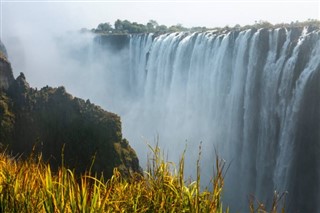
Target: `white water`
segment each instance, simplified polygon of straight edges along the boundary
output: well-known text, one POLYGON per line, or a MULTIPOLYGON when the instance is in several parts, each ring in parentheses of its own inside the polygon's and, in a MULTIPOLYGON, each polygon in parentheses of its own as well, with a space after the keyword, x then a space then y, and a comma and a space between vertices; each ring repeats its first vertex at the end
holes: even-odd
POLYGON ((236 210, 248 205, 248 195, 255 195, 257 199, 270 204, 274 190, 289 192, 287 204, 293 209, 316 211, 317 207, 316 201, 320 198, 319 193, 310 189, 319 183, 319 167, 311 168, 318 163, 309 163, 308 157, 319 154, 319 135, 315 134, 307 141, 299 139, 296 134, 304 127, 312 132, 319 131, 320 92, 319 87, 320 42, 318 32, 307 33, 306 30, 294 38, 293 31, 282 29, 273 30, 243 31, 238 34, 233 32, 225 34, 203 33, 191 34, 179 33, 157 36, 152 42, 152 35, 133 35, 130 40, 129 50, 130 54, 130 79, 129 86, 136 96, 135 110, 128 109, 130 116, 123 116, 125 134, 136 147, 140 135, 151 139, 157 132, 160 137, 160 145, 169 151, 169 158, 175 160, 177 153, 181 153, 186 143, 188 144, 188 166, 194 171, 199 141, 203 142, 203 157, 202 166, 203 178, 207 181, 211 175, 214 162, 214 149, 231 165, 227 175, 225 197, 225 203, 230 204, 236 210), (308 113, 308 108, 303 108, 300 103, 306 99, 316 107, 315 117, 305 121, 302 128, 299 119, 308 113), (311 176, 316 178, 317 182, 307 184, 300 190, 298 184, 311 176), (303 143, 310 143, 315 148, 313 153, 303 152, 303 143), (313 95, 306 94, 305 88, 307 84, 314 85, 313 95), (296 161, 305 157, 307 165, 297 166, 296 161), (299 203, 295 201, 300 199, 309 201, 299 203), (130 121, 132 113, 137 117, 130 121), (318 126, 310 126, 316 122, 318 126), (301 153, 297 153, 298 146, 301 153))

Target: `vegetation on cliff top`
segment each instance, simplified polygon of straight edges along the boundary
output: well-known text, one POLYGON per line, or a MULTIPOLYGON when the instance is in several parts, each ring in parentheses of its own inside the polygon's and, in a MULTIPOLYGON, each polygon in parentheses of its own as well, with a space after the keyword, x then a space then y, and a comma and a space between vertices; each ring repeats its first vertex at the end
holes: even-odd
POLYGON ((117 19, 112 26, 109 22, 101 23, 94 29, 92 29, 92 32, 103 34, 124 34, 147 33, 154 33, 158 34, 174 32, 180 32, 184 31, 193 32, 201 32, 211 30, 217 31, 242 30, 256 28, 254 29, 265 28, 279 28, 283 27, 288 28, 294 28, 307 26, 318 29, 320 28, 320 20, 309 19, 303 22, 295 21, 297 22, 275 24, 275 25, 263 20, 257 21, 252 25, 241 26, 238 24, 233 27, 228 26, 222 27, 210 28, 204 27, 195 27, 187 28, 180 24, 173 25, 168 27, 168 26, 158 24, 156 20, 150 20, 146 25, 139 23, 135 22, 131 22, 127 20, 122 20, 117 19))

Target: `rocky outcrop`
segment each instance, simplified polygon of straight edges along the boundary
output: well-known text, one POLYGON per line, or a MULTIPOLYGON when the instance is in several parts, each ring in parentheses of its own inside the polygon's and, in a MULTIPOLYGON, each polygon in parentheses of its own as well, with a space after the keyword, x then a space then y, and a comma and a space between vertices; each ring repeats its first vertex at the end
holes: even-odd
POLYGON ((7 52, 2 42, 0 40, 0 90, 7 90, 10 86, 14 80, 13 74, 12 72, 11 65, 8 60, 7 57, 7 52))
POLYGON ((0 39, 0 54, 1 54, 6 58, 8 58, 7 51, 4 45, 1 41, 0 39))
POLYGON ((117 167, 124 176, 128 176, 131 172, 140 172, 139 162, 136 154, 127 141, 122 137, 120 117, 113 113, 105 111, 102 108, 82 99, 74 97, 65 91, 65 87, 52 88, 47 86, 38 91, 29 86, 23 73, 21 73, 15 80, 11 71, 10 64, 3 53, 1 61, 2 65, 0 73, 1 84, 2 90, 0 90, 0 143, 6 147, 14 154, 22 154, 22 156, 27 156, 34 151, 41 152, 44 160, 50 163, 52 168, 58 168, 63 163, 68 167, 75 168, 76 172, 81 173, 89 169, 93 172, 103 172, 105 177, 111 177, 113 169, 117 167))

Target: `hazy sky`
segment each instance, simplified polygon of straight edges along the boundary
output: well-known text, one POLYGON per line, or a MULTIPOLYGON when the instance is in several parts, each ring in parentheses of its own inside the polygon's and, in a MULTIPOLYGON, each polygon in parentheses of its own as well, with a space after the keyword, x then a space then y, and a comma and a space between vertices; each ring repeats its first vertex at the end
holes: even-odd
POLYGON ((274 23, 280 23, 284 22, 289 23, 296 20, 304 21, 310 18, 315 19, 319 19, 320 10, 319 5, 320 0, 313 1, 265 0, 223 0, 197 0, 199 1, 191 0, 187 1, 179 0, 141 0, 137 1, 131 0, 99 0, 86 1, 80 0, 53 0, 49 1, 43 0, 0 0, 0 38, 7 48, 9 57, 13 67, 15 76, 22 70, 28 77, 31 84, 35 86, 39 86, 46 82, 53 86, 62 84, 59 82, 53 82, 53 76, 42 73, 44 70, 48 70, 48 64, 56 64, 49 59, 56 53, 53 39, 65 34, 68 31, 74 31, 84 28, 95 28, 100 23, 109 22, 113 24, 117 19, 134 21, 140 23, 146 24, 150 19, 156 20, 159 24, 164 24, 168 26, 174 25, 179 23, 187 27, 198 26, 217 27, 252 24, 260 20, 264 20, 274 23), (33 65, 28 68, 28 63, 33 65))
POLYGON ((113 23, 117 19, 126 19, 146 24, 148 20, 152 19, 156 20, 159 24, 172 25, 179 23, 187 27, 194 26, 202 26, 213 27, 239 24, 241 25, 252 24, 257 20, 266 20, 272 23, 290 22, 298 20, 303 21, 309 18, 315 19, 319 19, 319 0, 315 1, 263 0, 245 1, 241 0, 231 1, 219 1, 215 0, 199 1, 166 1, 162 0, 146 1, 106 1, 45 1, 38 0, 32 1, 22 0, 18 1, 14 0, 0 0, 1 4, 1 36, 9 36, 22 30, 25 32, 35 29, 42 30, 49 32, 58 32, 62 30, 75 30, 84 27, 91 29, 95 27, 102 22, 108 22, 113 23))

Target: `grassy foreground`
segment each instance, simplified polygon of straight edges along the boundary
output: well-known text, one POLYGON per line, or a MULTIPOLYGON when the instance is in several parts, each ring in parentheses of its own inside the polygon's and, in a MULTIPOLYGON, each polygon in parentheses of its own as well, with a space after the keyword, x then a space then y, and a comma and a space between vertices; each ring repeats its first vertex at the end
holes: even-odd
MULTIPOLYGON (((85 174, 78 176, 71 170, 66 168, 62 165, 60 169, 56 172, 51 171, 50 165, 45 164, 40 157, 31 156, 27 161, 12 158, 3 152, 0 155, 0 212, 48 212, 52 213, 61 212, 90 212, 94 213, 103 212, 209 212, 221 213, 230 211, 222 209, 221 195, 224 182, 223 176, 225 171, 224 164, 217 156, 215 164, 215 173, 212 179, 212 190, 200 190, 200 171, 199 160, 197 162, 197 180, 193 181, 186 181, 184 178, 184 154, 182 156, 178 167, 171 163, 165 161, 161 152, 158 146, 151 148, 153 157, 149 159, 149 165, 143 176, 132 173, 131 178, 127 179, 122 178, 120 173, 116 168, 111 179, 105 180, 102 176, 92 175, 89 171, 85 174)), ((257 208, 251 202, 250 207, 250 212, 267 212, 259 204, 257 208)), ((199 158, 201 154, 201 147, 199 153, 199 158)))

